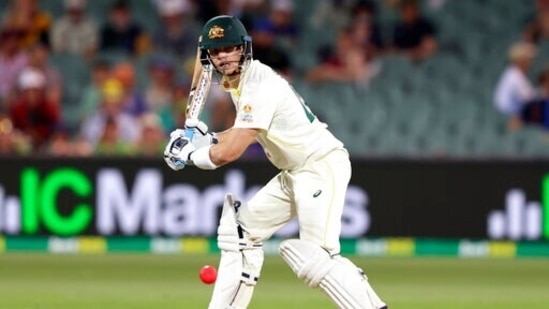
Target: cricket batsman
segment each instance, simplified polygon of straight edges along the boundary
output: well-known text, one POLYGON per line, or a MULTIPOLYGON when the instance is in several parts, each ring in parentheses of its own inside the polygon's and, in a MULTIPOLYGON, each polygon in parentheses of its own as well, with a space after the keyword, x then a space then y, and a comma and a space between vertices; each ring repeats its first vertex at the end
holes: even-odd
POLYGON ((237 112, 233 127, 223 132, 209 133, 204 123, 187 124, 186 130, 195 130, 191 137, 181 129, 172 132, 164 154, 166 163, 175 171, 190 165, 206 170, 213 170, 238 159, 252 143, 258 142, 263 148, 268 159, 280 172, 246 202, 231 194, 226 195, 218 230, 218 246, 221 252, 217 279, 208 309, 243 309, 248 307, 259 278, 264 258, 262 243, 296 215, 299 223, 299 239, 284 240, 278 249, 284 260, 300 279, 313 288, 319 288, 341 309, 387 309, 386 305, 372 289, 364 272, 348 259, 341 256, 339 239, 345 195, 351 174, 349 154, 342 143, 327 130, 327 125, 318 120, 292 86, 269 67, 252 58, 252 41, 243 25, 236 17, 224 15, 210 19, 204 26, 199 46, 203 63, 212 67, 220 76, 220 87, 229 92, 237 112))

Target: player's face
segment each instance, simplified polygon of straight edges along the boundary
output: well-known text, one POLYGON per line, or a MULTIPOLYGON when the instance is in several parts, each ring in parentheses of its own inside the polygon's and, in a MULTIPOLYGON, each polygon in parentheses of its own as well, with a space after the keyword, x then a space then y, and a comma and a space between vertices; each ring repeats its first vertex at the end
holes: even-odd
POLYGON ((242 52, 242 46, 230 46, 214 49, 209 49, 208 51, 215 67, 224 75, 232 75, 238 73, 239 67, 239 62, 241 58, 242 52))

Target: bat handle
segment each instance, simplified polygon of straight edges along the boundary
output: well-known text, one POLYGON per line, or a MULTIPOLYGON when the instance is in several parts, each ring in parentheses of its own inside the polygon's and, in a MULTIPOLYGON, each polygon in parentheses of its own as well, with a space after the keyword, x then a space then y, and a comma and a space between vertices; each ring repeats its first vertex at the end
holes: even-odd
POLYGON ((190 128, 185 128, 185 137, 186 137, 190 140, 188 141, 192 141, 194 136, 194 129, 190 128))
POLYGON ((198 127, 200 122, 198 119, 199 118, 188 118, 186 120, 184 132, 186 137, 192 142, 194 137, 195 129, 196 128, 198 127))

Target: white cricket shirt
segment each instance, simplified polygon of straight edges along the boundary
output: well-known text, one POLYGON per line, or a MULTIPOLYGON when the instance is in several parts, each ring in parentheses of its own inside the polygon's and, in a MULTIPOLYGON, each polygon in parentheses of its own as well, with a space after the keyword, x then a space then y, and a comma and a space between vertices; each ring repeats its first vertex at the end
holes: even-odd
POLYGON ((300 96, 287 81, 267 66, 254 59, 243 75, 238 88, 230 91, 231 97, 235 105, 237 112, 234 128, 242 128, 261 129, 257 139, 272 164, 281 170, 292 170, 303 166, 307 160, 320 158, 335 149, 343 148, 343 143, 336 138, 327 129, 327 125, 319 121, 305 104, 300 96))
POLYGON ((520 112, 525 103, 534 98, 535 94, 535 90, 524 73, 514 66, 508 66, 505 70, 499 80, 494 93, 494 104, 499 111, 505 114, 516 114, 520 112))

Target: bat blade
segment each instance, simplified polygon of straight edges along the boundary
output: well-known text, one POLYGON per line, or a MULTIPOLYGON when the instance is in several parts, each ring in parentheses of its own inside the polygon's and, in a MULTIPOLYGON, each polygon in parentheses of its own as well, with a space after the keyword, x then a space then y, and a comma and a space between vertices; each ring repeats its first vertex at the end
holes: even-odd
POLYGON ((199 117, 208 95, 211 83, 212 71, 202 65, 201 58, 200 44, 203 36, 199 36, 193 74, 186 111, 186 119, 185 124, 190 125, 195 124, 199 117))
POLYGON ((193 130, 188 128, 198 125, 200 115, 205 104, 210 88, 212 77, 212 71, 209 66, 203 67, 201 60, 200 44, 202 37, 200 36, 198 40, 198 45, 190 91, 186 109, 185 134, 191 141, 194 134, 193 130))
POLYGON ((186 117, 186 124, 190 124, 198 119, 202 111, 206 101, 209 91, 211 83, 212 78, 212 74, 211 70, 201 69, 197 84, 195 89, 191 91, 191 92, 187 106, 186 117))

